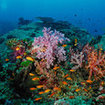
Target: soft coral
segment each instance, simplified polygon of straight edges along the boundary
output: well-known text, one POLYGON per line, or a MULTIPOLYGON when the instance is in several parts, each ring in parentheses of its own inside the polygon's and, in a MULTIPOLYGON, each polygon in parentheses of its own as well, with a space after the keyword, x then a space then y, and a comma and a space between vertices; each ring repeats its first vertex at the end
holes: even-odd
POLYGON ((97 79, 104 76, 105 74, 105 54, 104 52, 103 54, 101 50, 97 51, 99 50, 93 50, 87 53, 87 59, 88 63, 86 67, 88 70, 89 68, 89 75, 88 79, 91 79, 92 78, 92 74, 94 73, 94 77, 96 81, 97 79))
MULTIPOLYGON (((50 68, 51 65, 55 65, 53 64, 56 59, 58 63, 62 61, 65 61, 66 59, 66 53, 64 49, 64 47, 60 46, 57 45, 60 43, 62 44, 65 40, 70 40, 66 38, 65 39, 64 34, 61 33, 55 30, 56 31, 51 31, 50 28, 44 28, 43 33, 44 36, 37 37, 37 38, 35 37, 33 44, 32 43, 33 47, 31 53, 32 54, 36 53, 37 55, 36 57, 40 59, 43 59, 47 61, 45 63, 47 68, 50 68)), ((45 62, 40 62, 43 63, 45 62)))
POLYGON ((86 68, 89 72, 88 80, 89 78, 89 80, 93 78, 92 77, 96 80, 100 78, 101 77, 105 76, 105 52, 103 52, 100 50, 93 49, 95 48, 88 45, 90 44, 86 44, 83 48, 81 52, 80 52, 77 50, 76 52, 72 51, 74 50, 70 48, 70 56, 71 54, 70 59, 70 63, 74 65, 72 69, 78 69, 83 67, 84 68, 85 66, 85 70, 86 68), (94 78, 93 76, 94 73, 94 78))

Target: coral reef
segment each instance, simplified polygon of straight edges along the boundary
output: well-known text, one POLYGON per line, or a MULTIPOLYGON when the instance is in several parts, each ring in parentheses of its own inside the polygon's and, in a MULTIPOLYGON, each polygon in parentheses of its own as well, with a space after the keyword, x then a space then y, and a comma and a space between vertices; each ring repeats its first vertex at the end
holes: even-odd
POLYGON ((8 35, 7 38, 8 39, 16 38, 16 37, 12 35, 8 35))
POLYGON ((70 29, 71 24, 69 22, 65 21, 56 21, 52 18, 50 17, 35 17, 41 21, 42 22, 37 22, 38 25, 46 27, 52 27, 50 28, 55 29, 59 31, 63 29, 70 29))
POLYGON ((25 20, 22 16, 21 18, 20 16, 18 25, 26 25, 32 22, 32 20, 25 20))
POLYGON ((3 43, 5 39, 1 37, 0 40, 0 44, 2 44, 3 43))
POLYGON ((54 22, 54 19, 50 17, 37 17, 35 18, 43 22, 43 24, 49 24, 54 22))
MULTIPOLYGON (((11 104, 15 105, 18 103, 19 105, 23 104, 36 105, 66 105, 96 105, 100 104, 100 103, 104 105, 105 101, 105 51, 103 47, 100 43, 104 43, 104 35, 102 36, 92 38, 90 34, 86 30, 75 27, 71 24, 67 22, 63 21, 56 21, 49 17, 39 17, 37 18, 43 22, 31 23, 26 25, 22 25, 18 28, 2 36, 5 40, 0 44, 0 98, 0 104, 3 105, 11 104), (53 28, 45 28, 50 26, 53 28)), ((19 20, 24 20, 23 18, 19 20)))

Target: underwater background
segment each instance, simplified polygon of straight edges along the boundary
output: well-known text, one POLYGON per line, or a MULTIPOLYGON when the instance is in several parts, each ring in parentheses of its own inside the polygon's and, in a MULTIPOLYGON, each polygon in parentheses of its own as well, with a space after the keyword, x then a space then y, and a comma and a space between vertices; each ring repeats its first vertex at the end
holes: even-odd
POLYGON ((105 4, 105 0, 0 0, 0 105, 105 105, 105 10, 104 12, 105 4))
POLYGON ((105 28, 105 13, 104 9, 105 5, 105 1, 103 0, 82 0, 55 0, 29 0, 0 0, 0 33, 7 33, 5 32, 7 29, 7 31, 12 29, 16 27, 16 23, 17 23, 19 17, 23 17, 26 19, 34 19, 35 21, 35 17, 42 16, 46 17, 47 16, 55 18, 53 19, 63 20, 70 21, 68 22, 75 24, 73 25, 79 26, 85 28, 91 33, 94 35, 98 35, 104 33, 105 31, 104 26, 105 28), (5 25, 8 24, 10 25, 5 25), (4 30, 5 27, 5 31, 4 30))

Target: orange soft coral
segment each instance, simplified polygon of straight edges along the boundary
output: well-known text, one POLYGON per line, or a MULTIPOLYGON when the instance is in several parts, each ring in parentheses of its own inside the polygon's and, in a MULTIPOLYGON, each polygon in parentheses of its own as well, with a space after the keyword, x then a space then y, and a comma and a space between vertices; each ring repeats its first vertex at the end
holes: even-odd
POLYGON ((88 79, 90 80, 92 76, 93 73, 94 75, 95 80, 97 80, 99 78, 104 76, 105 74, 105 53, 102 53, 101 50, 97 51, 98 50, 93 50, 89 52, 88 51, 87 58, 88 63, 86 67, 89 71, 89 75, 88 79))

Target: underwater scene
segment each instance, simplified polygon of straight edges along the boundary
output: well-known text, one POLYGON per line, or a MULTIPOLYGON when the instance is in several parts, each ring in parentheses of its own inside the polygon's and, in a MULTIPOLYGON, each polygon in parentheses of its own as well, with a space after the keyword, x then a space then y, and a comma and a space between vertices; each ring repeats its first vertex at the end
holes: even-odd
POLYGON ((105 0, 0 0, 0 105, 105 105, 105 10, 104 12, 105 4, 105 0))

